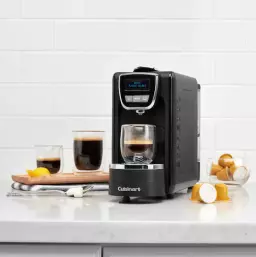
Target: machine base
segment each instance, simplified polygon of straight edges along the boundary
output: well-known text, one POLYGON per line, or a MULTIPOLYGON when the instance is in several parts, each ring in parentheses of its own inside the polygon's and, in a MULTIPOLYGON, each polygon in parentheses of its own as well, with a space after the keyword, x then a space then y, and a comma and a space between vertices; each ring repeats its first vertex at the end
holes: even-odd
POLYGON ((128 196, 123 196, 121 200, 120 199, 119 203, 130 203, 131 201, 130 197, 128 196))
POLYGON ((120 199, 119 203, 122 204, 152 204, 161 202, 161 201, 166 199, 166 197, 135 197, 124 196, 120 199))
POLYGON ((129 202, 129 197, 165 197, 166 195, 165 191, 164 172, 164 168, 158 169, 147 169, 134 167, 122 169, 123 168, 110 168, 109 179, 109 194, 116 196, 123 196, 123 202, 129 202))

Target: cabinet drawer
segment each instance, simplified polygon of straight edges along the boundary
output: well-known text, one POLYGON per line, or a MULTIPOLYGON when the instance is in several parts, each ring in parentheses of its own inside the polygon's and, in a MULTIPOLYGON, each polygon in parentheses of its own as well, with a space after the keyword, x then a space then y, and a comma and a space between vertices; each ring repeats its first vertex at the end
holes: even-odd
POLYGON ((251 257, 256 256, 256 247, 252 246, 228 246, 230 247, 222 246, 202 246, 190 247, 186 246, 182 247, 178 246, 168 247, 134 247, 107 247, 103 249, 103 256, 106 257, 166 257, 224 257, 251 257))
POLYGON ((78 245, 70 244, 71 245, 65 244, 27 244, 0 244, 0 257, 47 257, 101 257, 101 250, 100 246, 90 246, 82 245, 76 244, 78 245))

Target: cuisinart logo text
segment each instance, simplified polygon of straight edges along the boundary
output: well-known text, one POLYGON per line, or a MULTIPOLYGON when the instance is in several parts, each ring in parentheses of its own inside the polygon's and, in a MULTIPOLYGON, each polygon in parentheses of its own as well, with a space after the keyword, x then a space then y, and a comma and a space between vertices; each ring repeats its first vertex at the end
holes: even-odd
POLYGON ((141 190, 141 188, 139 187, 135 188, 127 187, 118 187, 118 191, 124 192, 122 191, 131 192, 140 192, 141 190))

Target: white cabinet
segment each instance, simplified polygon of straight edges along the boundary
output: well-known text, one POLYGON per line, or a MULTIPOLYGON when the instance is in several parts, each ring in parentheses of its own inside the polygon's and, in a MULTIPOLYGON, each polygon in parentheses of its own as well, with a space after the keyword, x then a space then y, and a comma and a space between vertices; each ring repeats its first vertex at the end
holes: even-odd
POLYGON ((248 257, 252 257, 256 256, 256 247, 246 246, 241 247, 237 246, 224 247, 220 246, 205 246, 199 247, 201 246, 190 247, 184 246, 162 247, 135 247, 129 246, 131 247, 107 247, 103 249, 103 256, 106 257, 248 257))
POLYGON ((136 246, 118 247, 104 247, 102 251, 100 246, 73 244, 0 244, 0 257, 102 257, 100 256, 107 257, 252 257, 256 256, 256 247, 252 246, 202 246, 170 246, 166 247, 160 246, 148 246, 140 247, 136 246))
POLYGON ((46 244, 21 244, 23 245, 15 244, 0 244, 0 257, 101 257, 101 250, 100 246, 91 246, 75 244, 70 245, 66 244, 50 244, 52 245, 46 244))

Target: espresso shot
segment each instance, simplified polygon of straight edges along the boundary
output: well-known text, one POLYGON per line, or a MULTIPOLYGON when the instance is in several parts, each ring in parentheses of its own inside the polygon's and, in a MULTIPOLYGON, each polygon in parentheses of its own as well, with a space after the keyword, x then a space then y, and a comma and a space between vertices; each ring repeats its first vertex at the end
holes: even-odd
POLYGON ((151 162, 153 156, 154 150, 153 140, 145 140, 141 139, 143 140, 132 140, 124 141, 122 152, 122 154, 124 158, 127 163, 141 163, 139 164, 151 162))
POLYGON ((82 171, 95 171, 99 169, 100 169, 102 161, 103 149, 103 138, 101 137, 83 137, 81 138, 74 138, 73 148, 74 150, 74 159, 75 165, 77 170, 82 171))
POLYGON ((41 167, 47 168, 51 174, 61 173, 63 168, 63 149, 62 145, 35 145, 34 148, 35 148, 36 158, 36 163, 38 168, 41 167))
POLYGON ((37 159, 37 167, 43 167, 48 169, 51 174, 55 174, 59 172, 60 171, 61 163, 61 159, 59 158, 39 158, 41 159, 37 159))
POLYGON ((153 142, 150 140, 131 140, 129 141, 125 141, 124 144, 124 152, 128 152, 127 153, 130 151, 134 153, 142 153, 148 151, 146 150, 152 151, 153 149, 153 142))

